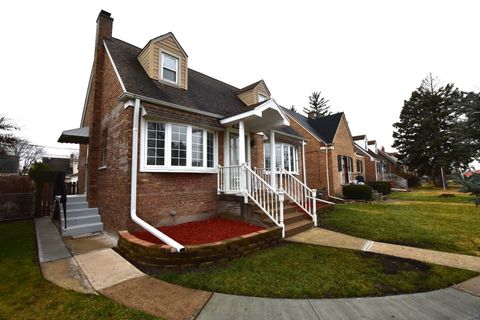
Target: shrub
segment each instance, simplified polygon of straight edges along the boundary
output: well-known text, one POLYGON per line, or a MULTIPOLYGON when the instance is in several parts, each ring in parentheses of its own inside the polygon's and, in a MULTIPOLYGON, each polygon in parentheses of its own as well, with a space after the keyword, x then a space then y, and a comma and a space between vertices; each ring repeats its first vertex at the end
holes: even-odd
POLYGON ((391 183, 387 181, 370 181, 366 183, 373 188, 372 189, 377 191, 378 192, 384 194, 382 195, 387 195, 391 193, 391 183))
POLYGON ((30 178, 32 178, 36 183, 45 182, 52 182, 54 181, 56 176, 56 172, 51 170, 49 166, 47 164, 43 163, 35 162, 31 167, 28 174, 30 178))
POLYGON ((356 185, 352 184, 350 185, 345 185, 343 188, 343 196, 349 199, 360 200, 370 200, 372 197, 372 188, 368 185, 356 185))
POLYGON ((409 173, 399 173, 398 175, 401 177, 406 179, 408 183, 408 187, 410 188, 417 187, 421 185, 420 179, 417 175, 409 173))

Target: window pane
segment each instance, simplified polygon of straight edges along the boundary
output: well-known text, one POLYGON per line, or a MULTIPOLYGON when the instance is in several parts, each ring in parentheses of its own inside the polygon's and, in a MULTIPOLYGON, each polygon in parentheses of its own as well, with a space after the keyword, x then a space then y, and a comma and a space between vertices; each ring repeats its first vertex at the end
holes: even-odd
POLYGON ((270 168, 270 145, 269 143, 265 143, 264 146, 264 151, 265 159, 264 157, 265 163, 265 168, 268 169, 270 168))
POLYGON ((275 145, 276 153, 276 166, 275 170, 282 165, 282 146, 278 144, 275 145))
POLYGON ((164 160, 165 142, 165 124, 161 123, 151 122, 147 122, 147 129, 148 130, 147 137, 147 165, 164 165, 165 159, 164 160))
POLYGON ((165 67, 171 70, 177 71, 177 67, 178 59, 168 54, 164 53, 163 54, 163 67, 165 67))
POLYGON ((214 134, 209 132, 207 132, 207 167, 212 168, 214 167, 214 134))
POLYGON ((283 149, 283 155, 284 153, 283 162, 283 166, 287 171, 291 170, 289 168, 289 147, 286 145, 282 145, 283 149))
POLYGON ((192 166, 197 167, 203 167, 203 130, 196 129, 192 129, 192 166))
POLYGON ((163 68, 163 79, 168 80, 174 82, 176 82, 176 72, 174 71, 172 71, 166 68, 163 68))
POLYGON ((172 141, 171 146, 172 150, 171 163, 172 166, 186 166, 186 157, 187 127, 179 125, 172 125, 172 141))
POLYGON ((295 165, 295 154, 296 148, 295 148, 292 146, 290 146, 290 170, 295 172, 297 171, 295 165))

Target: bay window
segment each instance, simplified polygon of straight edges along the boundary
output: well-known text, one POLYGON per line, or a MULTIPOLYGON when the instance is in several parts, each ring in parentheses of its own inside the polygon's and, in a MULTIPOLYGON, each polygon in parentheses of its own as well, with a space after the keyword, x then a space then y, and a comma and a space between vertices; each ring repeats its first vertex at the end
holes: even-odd
POLYGON ((215 168, 215 157, 216 143, 215 134, 204 129, 187 125, 153 121, 145 121, 144 129, 142 132, 142 144, 143 142, 141 169, 143 171, 156 171, 163 172, 167 171, 180 172, 212 172, 215 168))
MULTIPOLYGON (((276 167, 278 168, 283 166, 284 169, 292 173, 298 173, 298 152, 297 147, 288 144, 282 143, 278 143, 275 145, 276 155, 275 153, 276 159, 276 167)), ((264 161, 266 169, 270 169, 271 165, 270 148, 270 144, 265 142, 264 147, 264 161)))

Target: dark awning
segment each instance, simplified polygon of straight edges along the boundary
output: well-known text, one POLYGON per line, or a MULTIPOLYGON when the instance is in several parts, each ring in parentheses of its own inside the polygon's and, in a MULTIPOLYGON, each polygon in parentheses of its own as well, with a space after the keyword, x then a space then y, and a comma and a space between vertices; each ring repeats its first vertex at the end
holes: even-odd
POLYGON ((81 128, 80 128, 68 130, 63 131, 61 135, 58 140, 58 142, 63 143, 89 144, 89 128, 87 127, 83 127, 81 128))

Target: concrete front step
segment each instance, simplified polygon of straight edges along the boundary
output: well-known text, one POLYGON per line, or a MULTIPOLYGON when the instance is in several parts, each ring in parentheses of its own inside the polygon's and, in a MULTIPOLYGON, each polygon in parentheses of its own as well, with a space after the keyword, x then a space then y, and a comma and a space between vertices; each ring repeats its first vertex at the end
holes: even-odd
POLYGON ((76 195, 68 195, 67 198, 67 204, 70 203, 87 202, 87 199, 85 194, 80 194, 76 195))
POLYGON ((289 225, 286 224, 285 232, 285 236, 288 237, 292 236, 307 230, 311 229, 314 225, 312 221, 310 220, 305 220, 307 219, 303 220, 288 224, 289 225))
POLYGON ((70 203, 67 199, 66 209, 67 207, 67 212, 71 211, 69 210, 83 209, 88 208, 88 202, 76 202, 70 203))
MULTIPOLYGON (((294 212, 284 213, 284 222, 286 225, 292 223, 304 220, 306 219, 305 214, 301 212, 295 211, 294 212)), ((264 218, 263 216, 262 220, 265 224, 273 226, 274 224, 268 217, 264 215, 264 218)))
MULTIPOLYGON (((96 214, 97 215, 92 215, 76 217, 68 217, 67 215, 67 227, 74 226, 84 225, 89 224, 97 223, 101 222, 101 218, 100 215, 96 214)), ((65 223, 65 222, 62 215, 61 221, 62 225, 64 227, 65 223)))
MULTIPOLYGON (((67 219, 71 218, 75 218, 85 216, 98 215, 98 208, 86 208, 69 210, 67 207, 67 219)), ((63 220, 63 207, 60 212, 61 217, 63 220)))
POLYGON ((67 221, 67 228, 65 229, 62 224, 61 230, 62 232, 62 236, 75 236, 84 234, 102 232, 103 230, 103 223, 101 222, 94 223, 90 224, 86 224, 75 226, 69 226, 68 223, 68 219, 67 221))

